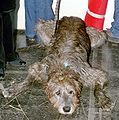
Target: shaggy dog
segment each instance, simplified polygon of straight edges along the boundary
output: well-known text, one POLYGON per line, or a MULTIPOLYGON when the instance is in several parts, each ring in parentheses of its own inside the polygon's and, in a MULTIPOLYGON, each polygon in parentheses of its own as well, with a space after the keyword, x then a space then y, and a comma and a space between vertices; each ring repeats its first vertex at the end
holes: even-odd
POLYGON ((53 27, 53 21, 45 21, 41 20, 39 25, 38 28, 42 28, 46 32, 40 31, 39 33, 45 44, 45 45, 49 45, 49 52, 47 56, 39 62, 37 62, 29 66, 28 74, 24 82, 20 83, 17 85, 12 86, 8 89, 9 95, 5 96, 7 97, 10 96, 15 95, 23 91, 28 89, 29 86, 32 82, 37 81, 43 84, 45 91, 45 92, 53 106, 62 114, 72 114, 80 103, 80 98, 83 85, 84 86, 89 86, 94 85, 94 94, 97 101, 100 107, 104 109, 109 110, 111 106, 111 103, 109 98, 105 95, 104 86, 107 81, 107 78, 105 73, 104 72, 97 69, 91 67, 89 63, 89 56, 91 48, 91 44, 93 46, 94 41, 90 41, 90 39, 86 31, 85 23, 80 18, 76 17, 63 17, 58 23, 58 27, 55 34, 53 36, 52 31, 53 27), (45 25, 48 24, 48 25, 46 29, 45 25))

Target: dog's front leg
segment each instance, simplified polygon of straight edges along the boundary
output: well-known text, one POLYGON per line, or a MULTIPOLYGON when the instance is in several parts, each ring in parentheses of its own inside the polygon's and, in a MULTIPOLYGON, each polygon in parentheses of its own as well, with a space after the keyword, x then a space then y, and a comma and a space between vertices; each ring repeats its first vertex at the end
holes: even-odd
POLYGON ((106 82, 108 81, 104 81, 107 79, 105 73, 104 73, 100 71, 98 72, 101 72, 97 75, 99 75, 96 82, 95 81, 94 95, 99 106, 100 107, 104 110, 106 111, 110 111, 112 106, 111 105, 111 100, 110 99, 106 94, 105 88, 107 83, 106 82))
MULTIPOLYGON (((31 76, 33 75, 28 72, 28 74, 24 81, 23 81, 19 83, 15 83, 13 84, 9 87, 4 89, 4 91, 2 91, 2 93, 5 98, 15 96, 23 92, 24 92, 29 89, 29 88, 31 84, 32 79, 34 82, 34 76, 31 76)), ((31 68, 30 67, 30 69, 31 69, 31 68)))
POLYGON ((94 94, 97 102, 99 106, 100 107, 104 110, 106 111, 110 111, 111 109, 111 101, 109 97, 105 94, 104 87, 103 88, 100 84, 96 84, 95 87, 94 94))
POLYGON ((85 84, 91 85, 92 83, 94 86, 94 95, 99 106, 100 107, 104 110, 108 111, 110 110, 112 106, 110 98, 106 95, 105 86, 106 88, 107 82, 108 82, 106 73, 100 70, 93 68, 88 67, 84 69, 86 70, 84 71, 83 69, 83 74, 80 75, 84 75, 87 77, 81 77, 83 78, 85 82, 85 84), (86 78, 87 80, 86 82, 85 80, 86 78))
POLYGON ((40 82, 41 83, 46 82, 47 78, 48 78, 47 75, 47 65, 43 63, 39 62, 37 62, 35 63, 30 66, 29 67, 28 74, 25 80, 24 81, 17 84, 16 83, 7 88, 5 88, 5 89, 2 93, 4 97, 10 97, 20 94, 20 93, 25 91, 29 89, 29 88, 32 84, 33 83, 36 81, 40 82))
POLYGON ((28 79, 29 79, 27 75, 27 79, 24 79, 26 80, 22 82, 17 84, 16 83, 11 85, 10 87, 4 89, 4 91, 2 91, 3 96, 6 98, 10 97, 15 96, 25 91, 29 88, 29 84, 27 80, 28 79))

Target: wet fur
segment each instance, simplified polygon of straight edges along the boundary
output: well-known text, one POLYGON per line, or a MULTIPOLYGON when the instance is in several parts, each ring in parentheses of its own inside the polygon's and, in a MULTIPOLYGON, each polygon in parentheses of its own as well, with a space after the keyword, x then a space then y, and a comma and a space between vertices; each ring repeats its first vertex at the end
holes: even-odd
MULTIPOLYGON (((83 86, 89 86, 94 85, 94 94, 97 101, 102 108, 108 110, 110 109, 111 105, 110 99, 105 95, 104 86, 107 81, 107 78, 105 73, 104 72, 97 69, 91 67, 89 63, 89 58, 91 47, 91 42, 89 37, 86 31, 86 27, 84 21, 77 17, 63 17, 60 21, 59 19, 58 27, 56 32, 54 36, 52 36, 51 32, 49 39, 46 32, 43 33, 44 37, 39 33, 43 39, 47 41, 47 37, 49 40, 48 43, 50 44, 49 46, 50 50, 49 51, 49 55, 45 57, 42 61, 38 62, 35 63, 29 66, 28 75, 24 81, 23 83, 19 83, 18 85, 11 86, 8 90, 10 94, 10 96, 18 94, 23 91, 28 89, 30 84, 35 81, 37 81, 43 84, 45 92, 53 106, 58 109, 58 111, 62 114, 72 114, 78 106, 80 102, 81 91, 83 86)), ((48 21, 44 21, 44 23, 47 22, 48 21)), ((43 24, 40 27, 42 26, 43 24)))

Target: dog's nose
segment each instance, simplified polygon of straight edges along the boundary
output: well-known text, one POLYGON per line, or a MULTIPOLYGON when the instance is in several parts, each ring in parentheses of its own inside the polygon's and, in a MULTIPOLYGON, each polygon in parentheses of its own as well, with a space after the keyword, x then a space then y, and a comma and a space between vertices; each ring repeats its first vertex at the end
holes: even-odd
POLYGON ((66 106, 63 107, 64 112, 70 112, 71 108, 72 107, 66 106))

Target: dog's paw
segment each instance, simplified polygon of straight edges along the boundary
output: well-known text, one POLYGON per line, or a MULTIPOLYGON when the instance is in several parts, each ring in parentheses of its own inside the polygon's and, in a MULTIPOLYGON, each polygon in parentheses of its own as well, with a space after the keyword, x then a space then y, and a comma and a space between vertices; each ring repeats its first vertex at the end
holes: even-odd
POLYGON ((11 85, 10 87, 6 88, 4 88, 3 92, 2 90, 2 94, 5 98, 9 98, 15 95, 15 91, 11 85))
POLYGON ((100 108, 101 107, 103 110, 104 111, 111 111, 112 107, 112 103, 109 97, 105 96, 104 96, 98 100, 98 104, 100 108))
POLYGON ((2 92, 3 96, 6 98, 11 97, 11 96, 9 92, 10 91, 5 90, 3 91, 2 92))
POLYGON ((7 91, 7 87, 6 89, 2 83, 0 83, 0 91, 2 95, 6 98, 8 98, 10 95, 8 89, 7 91))
POLYGON ((2 91, 2 93, 5 98, 9 98, 13 96, 15 94, 11 91, 13 90, 5 89, 6 90, 2 91))

